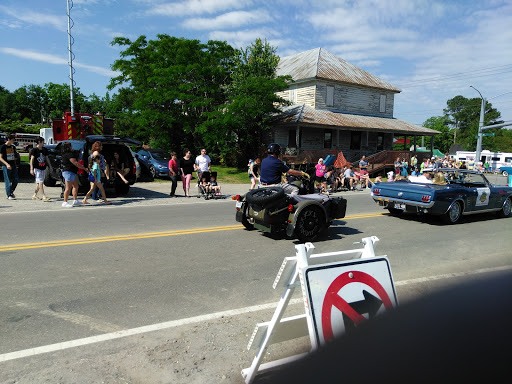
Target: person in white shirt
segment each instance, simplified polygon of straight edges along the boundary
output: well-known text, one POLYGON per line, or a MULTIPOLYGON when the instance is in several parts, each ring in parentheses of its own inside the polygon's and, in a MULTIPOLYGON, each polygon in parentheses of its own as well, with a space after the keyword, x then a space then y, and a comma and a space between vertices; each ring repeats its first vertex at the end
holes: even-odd
POLYGON ((199 179, 201 179, 203 173, 206 172, 210 172, 211 168, 211 161, 210 157, 206 154, 207 152, 205 148, 201 149, 201 155, 197 156, 195 160, 194 169, 199 172, 199 179))
POLYGON ((357 183, 357 179, 353 170, 353 166, 350 166, 344 173, 344 178, 349 180, 350 188, 351 189, 355 189, 354 184, 356 181, 357 183))

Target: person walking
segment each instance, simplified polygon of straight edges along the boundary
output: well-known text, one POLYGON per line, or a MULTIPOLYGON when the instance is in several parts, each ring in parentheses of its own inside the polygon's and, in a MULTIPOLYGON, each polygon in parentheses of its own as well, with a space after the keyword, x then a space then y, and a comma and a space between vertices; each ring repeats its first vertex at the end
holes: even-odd
POLYGON ((327 188, 326 181, 324 177, 326 171, 326 167, 323 162, 323 158, 319 158, 317 165, 315 165, 315 170, 316 180, 319 184, 319 188, 320 192, 327 192, 327 188))
POLYGON ((251 190, 256 188, 256 184, 259 180, 258 175, 258 169, 259 165, 261 162, 259 158, 258 158, 254 160, 250 159, 248 163, 248 176, 251 181, 251 186, 250 188, 251 190))
MULTIPOLYGON (((91 154, 89 157, 89 163, 91 159, 99 155, 101 160, 100 164, 101 174, 101 179, 105 178, 108 180, 110 176, 109 168, 107 163, 104 157, 101 153, 102 149, 102 143, 99 141, 97 141, 92 144, 91 149, 91 154)), ((92 200, 97 200, 99 193, 99 189, 96 187, 92 195, 92 200)), ((103 196, 104 200, 107 196, 103 196)))
POLYGON ((82 204, 77 200, 78 190, 78 179, 77 175, 78 169, 81 169, 88 173, 88 169, 79 163, 76 159, 75 155, 72 151, 72 146, 70 142, 65 142, 62 146, 62 175, 65 181, 64 200, 62 207, 69 208, 82 204), (68 203, 68 199, 71 192, 74 199, 72 203, 68 203))
POLYGON ((186 197, 190 198, 190 184, 192 177, 194 171, 195 163, 191 156, 191 152, 186 148, 184 151, 184 157, 180 161, 181 178, 182 180, 183 188, 186 197))
POLYGON ((90 204, 87 200, 93 193, 96 188, 100 190, 104 198, 103 200, 104 204, 108 205, 113 204, 107 200, 105 191, 103 186, 101 182, 101 170, 100 165, 101 161, 101 157, 98 155, 89 160, 89 168, 95 180, 90 181, 90 189, 87 193, 82 202, 84 204, 90 204))
POLYGON ((205 176, 209 181, 209 172, 211 171, 211 160, 209 156, 208 157, 207 152, 205 148, 203 148, 200 155, 196 157, 194 164, 194 170, 199 172, 198 173, 198 177, 200 181, 203 173, 208 172, 205 176))
POLYGON ((17 162, 19 158, 19 155, 14 144, 15 140, 15 135, 11 133, 7 135, 5 144, 0 147, 0 161, 3 166, 3 171, 5 187, 7 199, 14 200, 16 199, 14 192, 17 186, 19 179, 17 166, 17 162))
POLYGON ((177 186, 178 177, 179 169, 177 160, 177 156, 176 152, 171 152, 171 160, 170 158, 168 165, 169 171, 169 175, 172 184, 171 187, 170 197, 176 197, 175 193, 177 186))
POLYGON ((36 140, 36 147, 33 148, 30 153, 30 171, 31 175, 35 176, 36 187, 33 195, 31 200, 37 200, 50 201, 51 199, 45 195, 44 188, 44 182, 46 171, 47 166, 49 167, 49 171, 53 173, 53 169, 49 160, 48 155, 48 150, 44 146, 44 138, 38 137, 36 140), (39 189, 41 192, 41 199, 38 195, 39 189))

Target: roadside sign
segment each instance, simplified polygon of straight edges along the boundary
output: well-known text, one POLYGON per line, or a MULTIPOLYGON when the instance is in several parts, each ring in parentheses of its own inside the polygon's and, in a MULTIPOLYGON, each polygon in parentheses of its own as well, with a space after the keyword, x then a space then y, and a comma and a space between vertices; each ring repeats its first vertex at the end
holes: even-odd
MULTIPOLYGON (((495 133, 482 133, 482 137, 484 137, 495 136, 495 133)), ((479 138, 478 134, 476 137, 475 135, 475 138, 479 138)))
POLYGON ((398 302, 388 259, 384 257, 376 257, 369 259, 351 260, 347 261, 308 267, 303 272, 303 280, 308 296, 309 308, 317 341, 321 346, 331 339, 344 333, 348 332, 359 324, 397 306, 398 302))

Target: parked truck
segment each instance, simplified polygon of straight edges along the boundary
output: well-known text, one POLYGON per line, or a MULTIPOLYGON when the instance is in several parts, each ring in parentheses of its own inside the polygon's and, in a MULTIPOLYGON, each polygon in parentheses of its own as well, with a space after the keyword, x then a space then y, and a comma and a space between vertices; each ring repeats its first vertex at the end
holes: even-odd
POLYGON ((68 111, 66 111, 61 119, 53 119, 51 122, 51 128, 44 128, 40 130, 40 136, 45 139, 45 144, 55 144, 61 141, 68 140, 81 140, 90 135, 114 135, 114 119, 105 117, 100 113, 95 114, 77 113, 73 115, 68 111))

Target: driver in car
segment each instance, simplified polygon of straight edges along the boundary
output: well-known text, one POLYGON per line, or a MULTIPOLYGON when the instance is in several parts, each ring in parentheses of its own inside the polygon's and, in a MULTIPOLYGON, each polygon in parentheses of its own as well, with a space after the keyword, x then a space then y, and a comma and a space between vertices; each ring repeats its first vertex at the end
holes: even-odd
POLYGON ((284 173, 293 176, 301 176, 309 178, 308 174, 304 172, 291 169, 278 159, 281 152, 281 148, 279 144, 275 143, 270 143, 267 150, 268 156, 261 162, 260 180, 260 184, 264 187, 274 186, 283 188, 286 194, 296 195, 300 192, 297 186, 281 182, 281 175, 284 173))

